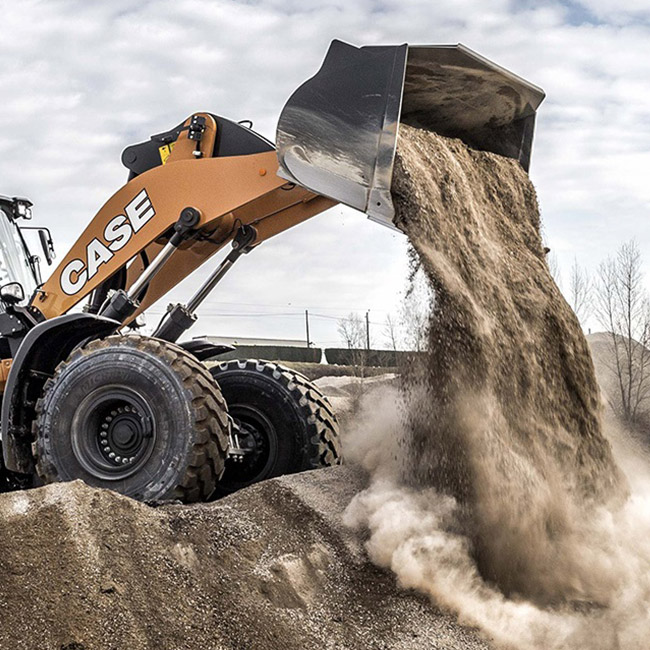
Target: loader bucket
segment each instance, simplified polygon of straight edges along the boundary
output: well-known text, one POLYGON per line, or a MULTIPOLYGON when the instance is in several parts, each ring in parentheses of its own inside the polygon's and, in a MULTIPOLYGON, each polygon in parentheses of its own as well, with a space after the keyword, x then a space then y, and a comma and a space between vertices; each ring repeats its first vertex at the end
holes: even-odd
POLYGON ((278 121, 276 142, 281 176, 310 190, 365 212, 373 219, 391 226, 394 212, 390 191, 399 122, 434 131, 444 136, 460 138, 470 146, 516 159, 528 172, 536 111, 545 96, 541 89, 484 58, 462 45, 400 46, 368 46, 359 48, 334 40, 319 71, 295 91, 285 105, 278 121))

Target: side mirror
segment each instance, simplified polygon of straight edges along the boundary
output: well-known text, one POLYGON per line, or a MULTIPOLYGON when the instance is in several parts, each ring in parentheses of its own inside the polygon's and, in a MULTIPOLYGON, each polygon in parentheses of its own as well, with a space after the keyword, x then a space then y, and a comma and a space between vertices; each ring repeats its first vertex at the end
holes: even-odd
POLYGON ((54 246, 50 231, 44 228, 39 228, 38 231, 39 237, 44 254, 48 265, 51 265, 55 257, 54 246))
POLYGON ((22 286, 19 282, 11 282, 0 287, 0 299, 7 304, 13 305, 22 302, 25 298, 24 290, 22 286))

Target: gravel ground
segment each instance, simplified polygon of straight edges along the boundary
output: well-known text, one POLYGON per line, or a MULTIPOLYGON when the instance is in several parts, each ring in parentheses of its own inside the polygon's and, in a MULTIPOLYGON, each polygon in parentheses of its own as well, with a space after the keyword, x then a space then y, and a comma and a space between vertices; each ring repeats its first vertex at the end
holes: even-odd
POLYGON ((360 471, 346 466, 274 479, 214 503, 192 506, 168 505, 155 509, 105 490, 93 489, 78 481, 0 496, 0 612, 0 648, 39 650, 235 649, 239 650, 311 648, 345 649, 487 648, 475 632, 433 607, 426 598, 397 589, 394 576, 368 563, 361 540, 341 525, 341 513, 366 481, 360 471))

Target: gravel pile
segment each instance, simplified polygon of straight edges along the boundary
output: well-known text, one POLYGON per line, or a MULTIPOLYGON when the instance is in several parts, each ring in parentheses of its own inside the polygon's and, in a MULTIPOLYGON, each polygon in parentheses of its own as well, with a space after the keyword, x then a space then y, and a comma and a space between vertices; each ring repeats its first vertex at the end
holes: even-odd
POLYGON ((171 505, 153 508, 107 491, 90 488, 78 481, 0 496, 0 648, 34 650, 230 649, 234 650, 328 648, 355 649, 486 648, 476 635, 430 605, 425 597, 398 591, 393 575, 368 563, 359 537, 341 524, 342 511, 366 482, 360 470, 341 467, 271 480, 214 503, 192 506, 171 505))

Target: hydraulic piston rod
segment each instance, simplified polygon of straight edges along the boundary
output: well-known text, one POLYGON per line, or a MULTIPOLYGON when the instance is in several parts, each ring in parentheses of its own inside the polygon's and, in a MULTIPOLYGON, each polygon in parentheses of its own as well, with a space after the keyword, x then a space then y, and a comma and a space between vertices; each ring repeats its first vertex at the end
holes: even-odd
POLYGON ((243 226, 234 239, 232 245, 232 250, 189 300, 186 307, 187 311, 193 314, 200 305, 215 287, 242 254, 246 254, 250 250, 251 246, 255 239, 257 234, 254 228, 250 226, 243 226))
POLYGON ((154 337, 174 342, 196 321, 195 311, 234 264, 240 256, 249 252, 257 236, 257 232, 253 226, 243 225, 233 239, 231 251, 209 276, 190 299, 186 305, 178 304, 169 306, 167 311, 153 335, 154 337))
POLYGON ((119 290, 114 293, 101 308, 100 315, 122 322, 136 311, 140 294, 148 284, 158 273, 183 241, 189 237, 200 220, 200 212, 192 207, 187 207, 182 210, 179 218, 174 227, 174 232, 169 241, 151 263, 129 289, 129 291, 119 290))

